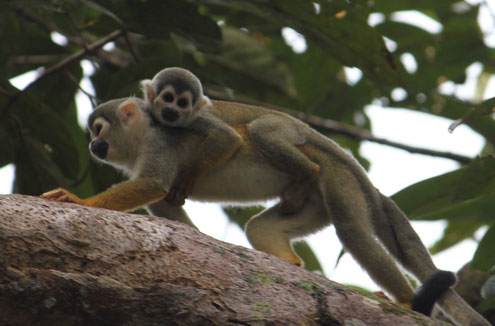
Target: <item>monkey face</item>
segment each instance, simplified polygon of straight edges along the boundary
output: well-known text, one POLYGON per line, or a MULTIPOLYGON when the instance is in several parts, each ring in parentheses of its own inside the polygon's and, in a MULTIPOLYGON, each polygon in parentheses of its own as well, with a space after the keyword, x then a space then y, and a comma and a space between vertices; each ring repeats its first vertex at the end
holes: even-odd
POLYGON ((195 111, 195 104, 193 101, 193 95, 191 91, 187 90, 179 94, 177 93, 172 85, 166 85, 154 100, 152 107, 152 113, 159 122, 165 125, 176 127, 187 127, 193 118, 195 111))
POLYGON ((88 122, 88 128, 90 132, 91 140, 89 147, 90 152, 93 157, 98 160, 124 167, 132 163, 131 161, 136 157, 136 153, 139 148, 139 140, 147 126, 147 122, 142 111, 140 103, 145 101, 134 98, 113 100, 100 105, 95 110, 90 116, 88 122))
POLYGON ((109 147, 108 143, 104 138, 107 134, 110 127, 110 122, 105 119, 105 118, 101 117, 96 118, 91 126, 88 126, 89 128, 92 141, 91 141, 89 146, 90 152, 94 157, 101 160, 105 159, 108 153, 108 149, 109 147))

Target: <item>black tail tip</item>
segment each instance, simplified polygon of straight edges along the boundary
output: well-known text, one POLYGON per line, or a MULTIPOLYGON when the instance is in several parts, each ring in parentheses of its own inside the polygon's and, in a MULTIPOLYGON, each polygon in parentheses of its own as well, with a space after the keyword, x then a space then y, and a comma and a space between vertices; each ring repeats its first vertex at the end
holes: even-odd
POLYGON ((436 301, 451 287, 456 284, 457 278, 455 274, 451 272, 445 271, 438 271, 433 275, 424 283, 416 294, 412 301, 412 310, 416 311, 428 316, 431 314, 433 308, 436 301))

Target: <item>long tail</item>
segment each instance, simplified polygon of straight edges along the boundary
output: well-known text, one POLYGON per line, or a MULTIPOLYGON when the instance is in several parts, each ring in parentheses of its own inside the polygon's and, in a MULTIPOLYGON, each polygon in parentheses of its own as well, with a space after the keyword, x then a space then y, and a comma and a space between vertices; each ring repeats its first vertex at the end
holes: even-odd
POLYGON ((457 281, 457 278, 454 273, 446 271, 440 271, 435 273, 431 278, 424 282, 419 290, 416 294, 412 301, 412 310, 419 312, 425 315, 430 316, 433 308, 437 300, 443 296, 457 281))
POLYGON ((390 221, 389 228, 382 228, 386 232, 377 233, 383 241, 385 245, 390 251, 401 263, 404 267, 413 272, 424 284, 422 288, 416 295, 413 304, 413 310, 424 312, 431 312, 432 307, 436 301, 441 311, 445 313, 456 325, 465 326, 488 326, 492 325, 464 301, 451 287, 450 283, 455 283, 455 278, 448 275, 449 272, 439 271, 434 265, 429 254, 426 254, 424 246, 419 246, 415 245, 417 236, 411 226, 406 216, 396 205, 391 199, 382 195, 382 199, 387 219, 390 221))
MULTIPOLYGON (((429 313, 436 301, 442 311, 460 326, 490 326, 489 322, 473 309, 450 288, 455 278, 448 272, 443 272, 437 269, 433 262, 429 253, 412 227, 407 217, 390 198, 384 196, 371 184, 364 171, 354 159, 346 153, 334 142, 315 132, 313 145, 328 154, 319 158, 323 163, 317 162, 321 167, 328 166, 332 168, 325 171, 321 170, 322 175, 327 174, 327 180, 320 178, 320 185, 326 207, 333 220, 338 236, 346 248, 367 270, 374 280, 387 290, 391 292, 398 287, 398 282, 404 283, 402 278, 391 280, 384 275, 384 270, 396 270, 384 255, 377 255, 375 259, 362 254, 363 249, 381 251, 369 237, 367 232, 363 232, 362 228, 356 227, 369 212, 358 211, 366 205, 372 212, 371 216, 375 233, 381 242, 402 266, 409 270, 425 285, 415 296, 415 308, 429 313), (361 200, 361 205, 356 204, 356 200, 361 200), (355 180, 351 185, 349 180, 355 180), (359 183, 360 190, 355 184, 359 183), (378 258, 382 259, 379 263, 378 258)), ((407 293, 409 289, 403 289, 402 293, 407 293)))

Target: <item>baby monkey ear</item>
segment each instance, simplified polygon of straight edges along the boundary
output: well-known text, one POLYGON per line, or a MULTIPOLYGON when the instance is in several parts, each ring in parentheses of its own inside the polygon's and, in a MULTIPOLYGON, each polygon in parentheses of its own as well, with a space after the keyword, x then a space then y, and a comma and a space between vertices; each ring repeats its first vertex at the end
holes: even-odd
POLYGON ((119 106, 117 111, 119 117, 125 126, 130 126, 135 124, 141 120, 142 114, 141 110, 139 106, 136 102, 129 100, 131 101, 126 101, 119 106))
POLYGON ((143 80, 139 83, 141 83, 141 87, 144 95, 145 100, 151 105, 152 105, 156 96, 152 85, 152 80, 146 79, 148 80, 143 80))

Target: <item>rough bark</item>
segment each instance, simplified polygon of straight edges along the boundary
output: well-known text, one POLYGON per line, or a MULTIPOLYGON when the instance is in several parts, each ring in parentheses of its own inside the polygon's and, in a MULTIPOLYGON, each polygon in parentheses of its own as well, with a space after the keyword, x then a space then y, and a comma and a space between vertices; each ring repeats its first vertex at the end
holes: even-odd
POLYGON ((215 240, 185 225, 163 219, 84 207, 72 204, 58 203, 21 195, 0 196, 0 325, 333 325, 445 325, 370 294, 364 295, 267 254, 215 240))

